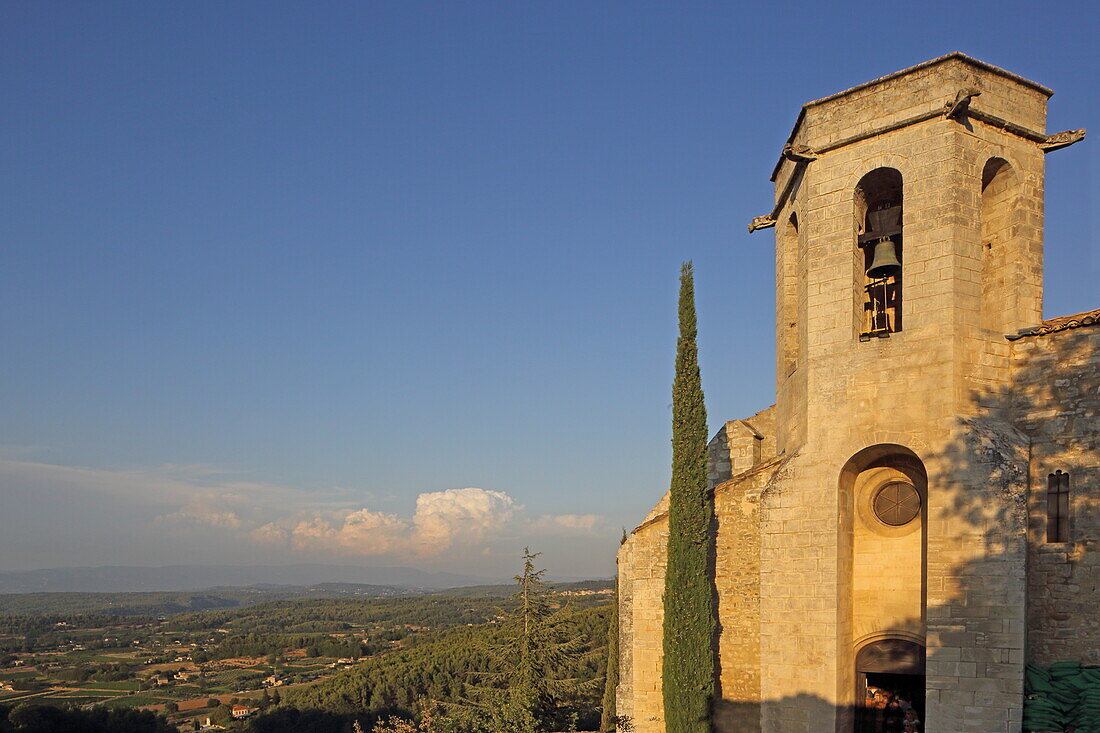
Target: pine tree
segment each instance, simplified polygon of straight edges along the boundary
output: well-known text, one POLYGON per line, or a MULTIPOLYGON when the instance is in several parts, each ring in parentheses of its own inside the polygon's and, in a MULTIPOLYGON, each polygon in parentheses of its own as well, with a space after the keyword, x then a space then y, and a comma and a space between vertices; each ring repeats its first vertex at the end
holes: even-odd
MULTIPOLYGON (((619 648, 618 644, 619 630, 619 615, 618 611, 619 597, 619 583, 617 570, 615 582, 612 608, 609 620, 608 633, 608 655, 601 715, 600 731, 613 731, 617 730, 616 691, 619 679, 619 648)), ((624 545, 628 536, 624 527, 620 542, 620 546, 624 545)))
POLYGON ((584 655, 584 640, 576 636, 570 637, 563 632, 564 615, 551 604, 550 593, 542 577, 546 571, 535 569, 534 561, 540 556, 524 547, 524 566, 522 574, 515 576, 518 588, 514 596, 519 606, 503 621, 501 642, 492 645, 488 651, 492 671, 481 675, 481 683, 471 686, 471 701, 455 712, 463 723, 462 730, 490 733, 539 733, 550 730, 560 730, 563 701, 590 687, 592 683, 581 683, 576 680, 556 678, 554 671, 567 668, 570 662, 584 655))
POLYGON ((682 265, 679 298, 679 333, 673 389, 672 474, 670 490, 669 529, 664 604, 662 683, 666 732, 671 733, 709 733, 710 710, 714 691, 714 663, 713 640, 715 629, 712 591, 709 579, 710 527, 713 515, 713 497, 708 493, 706 477, 707 420, 698 361, 693 269, 690 262, 682 265))

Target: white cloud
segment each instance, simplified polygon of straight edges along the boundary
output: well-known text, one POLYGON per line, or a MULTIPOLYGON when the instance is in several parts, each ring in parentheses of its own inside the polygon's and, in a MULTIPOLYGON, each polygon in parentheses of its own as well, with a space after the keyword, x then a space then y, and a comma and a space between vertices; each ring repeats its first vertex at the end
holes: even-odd
POLYGON ((232 495, 218 496, 207 495, 194 497, 176 511, 156 516, 154 521, 160 524, 169 526, 190 525, 204 525, 229 530, 240 530, 244 524, 236 512, 229 508, 228 504, 236 502, 240 498, 232 495))
POLYGON ((280 526, 274 522, 270 522, 252 530, 249 534, 252 540, 256 543, 270 545, 278 548, 288 545, 290 540, 290 531, 280 526))
POLYGON ((472 545, 506 531, 515 517, 518 507, 510 496, 502 492, 475 488, 464 488, 425 493, 418 495, 413 521, 415 528, 415 540, 421 554, 434 555, 446 550, 455 544, 472 545))
POLYGON ((299 521, 288 533, 288 538, 293 548, 300 551, 321 551, 329 554, 370 556, 400 553, 408 543, 408 523, 392 514, 371 511, 365 508, 349 513, 336 523, 320 517, 299 521))
POLYGON ((601 534, 603 519, 600 515, 592 514, 563 514, 561 515, 541 515, 530 522, 529 529, 540 534, 575 536, 593 536, 601 534))
POLYGON ((171 538, 172 547, 199 547, 238 558, 285 560, 309 558, 384 558, 417 564, 456 566, 463 561, 481 563, 524 534, 536 536, 547 543, 598 536, 602 528, 600 516, 588 514, 541 515, 532 519, 508 492, 471 487, 420 492, 411 515, 386 512, 364 504, 367 493, 339 487, 320 492, 246 480, 238 473, 203 465, 168 465, 152 468, 97 468, 62 466, 0 456, 0 489, 18 491, 25 501, 41 501, 73 506, 91 505, 108 509, 110 526, 80 525, 98 542, 125 526, 116 544, 122 553, 142 552, 132 543, 171 538))
POLYGON ((9 459, 25 458, 29 456, 48 452, 48 448, 43 446, 27 445, 4 444, 0 446, 0 458, 9 459))
POLYGON ((289 537, 292 547, 296 550, 314 551, 318 550, 327 551, 334 550, 337 544, 337 529, 327 520, 320 518, 309 519, 300 522, 290 530, 289 537))
POLYGON ((55 492, 77 495, 96 495, 118 498, 136 506, 153 507, 175 511, 187 505, 198 497, 220 497, 243 505, 254 503, 261 505, 296 505, 304 501, 320 502, 316 495, 291 488, 267 483, 227 479, 234 473, 203 465, 188 466, 168 465, 151 468, 96 468, 57 465, 30 461, 0 458, 0 482, 27 487, 41 486, 55 492))
POLYGON ((477 488, 464 488, 422 493, 418 496, 414 516, 409 521, 396 515, 364 508, 352 511, 322 513, 286 518, 265 524, 251 531, 250 537, 258 543, 290 548, 296 551, 341 556, 391 556, 405 558, 434 558, 454 549, 481 547, 515 528, 517 513, 521 509, 507 493, 477 488))

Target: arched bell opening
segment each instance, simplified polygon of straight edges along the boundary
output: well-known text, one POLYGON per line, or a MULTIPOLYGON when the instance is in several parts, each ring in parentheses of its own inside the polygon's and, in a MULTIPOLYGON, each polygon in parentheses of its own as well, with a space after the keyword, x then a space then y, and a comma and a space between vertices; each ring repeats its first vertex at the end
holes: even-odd
POLYGON ((867 685, 895 684, 908 691, 907 704, 915 704, 911 697, 919 697, 919 715, 923 719, 924 692, 923 657, 927 587, 927 524, 928 484, 926 466, 912 450, 897 444, 875 444, 855 453, 842 467, 838 483, 842 513, 838 529, 839 614, 838 619, 839 697, 850 702, 854 713, 838 730, 871 733, 893 729, 872 727, 875 716, 865 717, 867 685), (905 666, 898 660, 920 658, 920 666, 905 666), (873 675, 904 675, 912 675, 906 679, 878 677, 873 675))
POLYGON ((886 337, 902 330, 903 202, 903 181, 901 173, 894 168, 882 167, 869 172, 860 179, 854 193, 854 220, 857 252, 855 274, 859 330, 860 341, 886 337))

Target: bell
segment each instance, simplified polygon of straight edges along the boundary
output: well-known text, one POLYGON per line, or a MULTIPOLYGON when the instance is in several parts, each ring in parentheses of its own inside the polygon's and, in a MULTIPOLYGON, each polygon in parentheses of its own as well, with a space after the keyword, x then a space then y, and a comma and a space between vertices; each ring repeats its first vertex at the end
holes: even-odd
POLYGON ((867 217, 868 221, 868 233, 878 233, 879 237, 888 236, 901 230, 901 206, 885 206, 868 213, 867 217))
POLYGON ((901 269, 901 264, 897 257, 895 244, 891 239, 885 238, 875 244, 873 257, 871 265, 866 271, 866 275, 873 280, 879 280, 899 273, 901 269))

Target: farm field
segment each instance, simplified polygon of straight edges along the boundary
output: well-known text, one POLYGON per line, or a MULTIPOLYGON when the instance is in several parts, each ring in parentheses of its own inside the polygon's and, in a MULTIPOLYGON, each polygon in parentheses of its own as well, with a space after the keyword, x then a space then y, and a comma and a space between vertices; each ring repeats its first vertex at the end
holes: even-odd
MULTIPOLYGON (((0 706, 29 703, 62 707, 148 710, 164 716, 169 724, 190 732, 198 721, 209 720, 230 729, 248 730, 249 720, 231 720, 229 711, 234 705, 249 709, 251 717, 294 698, 303 700, 361 665, 431 646, 442 634, 493 625, 511 602, 495 587, 480 597, 466 588, 452 596, 437 593, 379 598, 296 598, 268 601, 231 609, 219 609, 157 617, 92 613, 59 615, 15 614, 0 616, 0 706)), ((580 595, 561 594, 562 606, 591 607, 610 600, 605 590, 586 591, 580 595)), ((382 698, 373 702, 392 707, 413 693, 395 693, 392 703, 382 698)))

